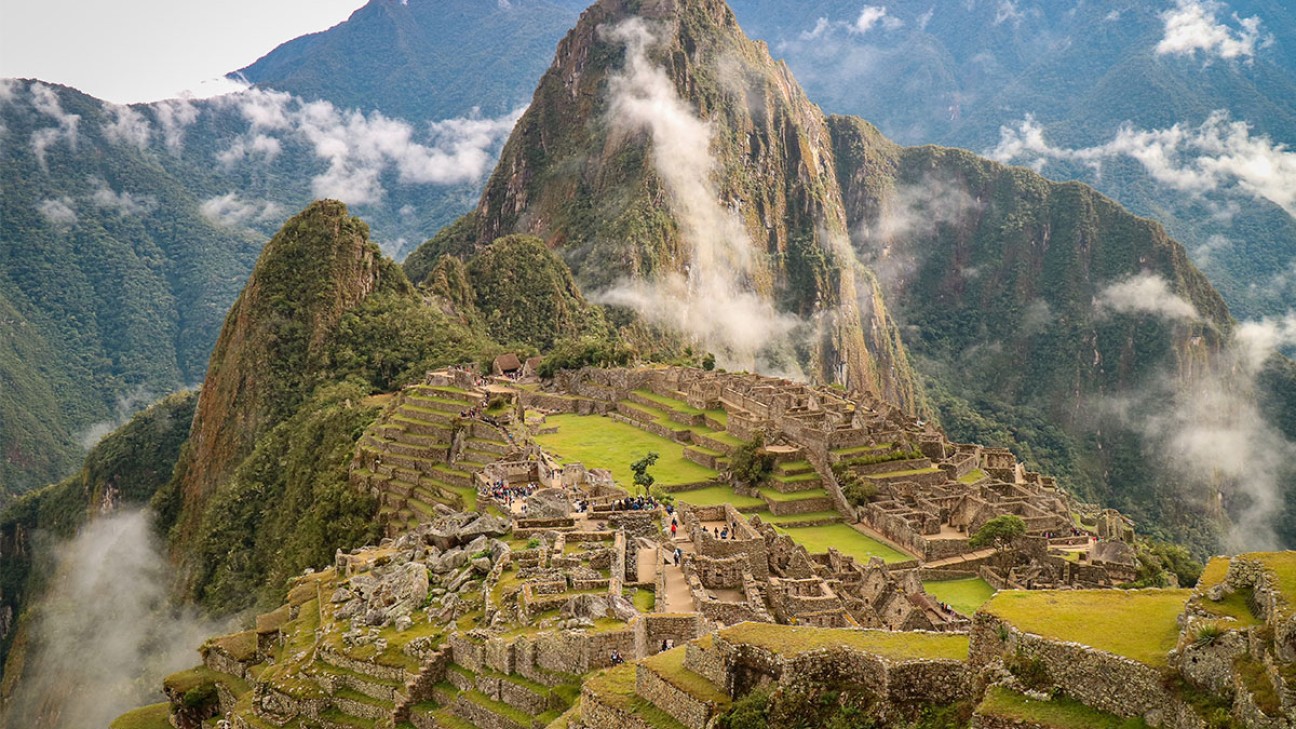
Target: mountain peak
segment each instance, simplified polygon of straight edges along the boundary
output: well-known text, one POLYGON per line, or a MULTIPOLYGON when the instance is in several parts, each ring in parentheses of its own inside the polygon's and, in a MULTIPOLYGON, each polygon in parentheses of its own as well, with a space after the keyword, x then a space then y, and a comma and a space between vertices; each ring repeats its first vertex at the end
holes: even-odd
POLYGON ((411 290, 403 272, 370 241, 368 226, 337 200, 317 200, 288 221, 266 245, 246 285, 228 315, 212 355, 191 430, 191 439, 177 469, 183 503, 179 532, 182 539, 191 534, 203 502, 233 471, 250 452, 258 437, 299 405, 321 364, 323 344, 345 313, 381 290, 411 290))

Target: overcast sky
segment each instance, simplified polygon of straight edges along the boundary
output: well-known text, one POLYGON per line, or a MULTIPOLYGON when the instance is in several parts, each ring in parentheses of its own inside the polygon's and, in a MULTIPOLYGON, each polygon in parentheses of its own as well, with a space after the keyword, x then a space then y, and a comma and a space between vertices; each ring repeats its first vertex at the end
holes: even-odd
POLYGON ((215 81, 225 73, 246 66, 284 41, 333 26, 364 4, 364 0, 51 0, 0 0, 0 77, 33 77, 74 87, 92 95, 118 103, 144 102, 174 97, 186 91, 206 97, 232 87, 215 81))

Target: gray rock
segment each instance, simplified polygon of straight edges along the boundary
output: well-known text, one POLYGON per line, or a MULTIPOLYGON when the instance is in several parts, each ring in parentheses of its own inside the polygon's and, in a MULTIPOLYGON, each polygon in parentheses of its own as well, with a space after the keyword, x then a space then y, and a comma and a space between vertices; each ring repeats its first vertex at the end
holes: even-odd
POLYGON ((480 557, 470 561, 473 568, 483 574, 489 573, 492 568, 492 563, 489 557, 480 557))
POLYGON ((527 499, 527 518, 543 519, 564 518, 571 514, 571 505, 565 490, 557 488, 546 488, 535 491, 527 499))
POLYGON ((394 624, 395 628, 399 633, 409 629, 412 625, 413 621, 408 615, 403 615, 395 619, 394 624))

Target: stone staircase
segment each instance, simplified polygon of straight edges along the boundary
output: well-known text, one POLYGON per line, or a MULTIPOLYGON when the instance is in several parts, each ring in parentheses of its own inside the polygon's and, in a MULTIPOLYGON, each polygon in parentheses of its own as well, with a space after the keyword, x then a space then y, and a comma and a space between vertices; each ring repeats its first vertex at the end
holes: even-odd
POLYGON ((446 680, 433 687, 433 699, 410 707, 408 722, 418 729, 542 729, 569 709, 579 695, 575 683, 553 681, 551 685, 518 675, 500 673, 484 667, 476 671, 452 662, 446 668, 446 680))
POLYGON ((351 469, 352 482, 377 496, 380 506, 379 515, 389 535, 403 531, 436 516, 438 503, 460 512, 477 510, 474 474, 488 464, 507 456, 512 448, 500 431, 487 423, 464 416, 465 412, 480 404, 482 394, 454 388, 416 385, 402 391, 384 414, 361 437, 351 469))

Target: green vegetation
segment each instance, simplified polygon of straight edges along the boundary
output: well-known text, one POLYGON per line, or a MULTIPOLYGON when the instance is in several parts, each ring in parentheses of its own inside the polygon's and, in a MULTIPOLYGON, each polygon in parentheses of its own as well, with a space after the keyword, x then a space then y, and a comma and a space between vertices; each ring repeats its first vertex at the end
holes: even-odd
MULTIPOLYGON (((831 547, 866 564, 871 557, 876 556, 889 563, 911 560, 911 556, 898 551, 879 541, 868 536, 844 523, 836 523, 817 526, 797 527, 781 527, 775 522, 775 528, 781 533, 791 537, 813 554, 824 554, 831 547)), ((801 518, 807 515, 795 515, 801 518)))
POLYGON ((719 474, 684 458, 682 445, 606 417, 565 414, 547 417, 546 426, 558 428, 556 433, 538 435, 535 439, 544 449, 566 461, 579 461, 590 467, 602 467, 611 469, 616 483, 628 486, 634 483, 633 474, 629 467, 630 463, 647 451, 660 453, 660 458, 654 467, 656 484, 666 486, 713 481, 719 474))
POLYGON ((1027 530, 1025 521, 1021 517, 1011 514, 1003 514, 989 520, 979 528, 969 540, 969 546, 977 549, 989 546, 1009 546, 1026 535, 1027 530))
POLYGON ((648 472, 649 468, 656 464, 659 458, 659 454, 650 450, 646 455, 630 464, 630 469, 633 474, 633 481, 636 489, 645 495, 651 495, 651 488, 655 482, 655 478, 648 472))
POLYGON ((374 498, 351 487, 346 472, 357 440, 379 411, 361 404, 368 389, 353 383, 322 388, 299 412, 267 433, 236 473, 232 481, 212 498, 199 529, 192 560, 194 593, 209 608, 220 611, 238 610, 257 603, 268 607, 283 598, 285 580, 306 568, 329 564, 337 548, 349 549, 372 541, 377 537, 374 498))
POLYGON ((587 303, 577 287, 566 264, 537 237, 519 235, 511 235, 497 239, 471 259, 466 266, 476 295, 475 304, 493 338, 501 342, 519 342, 543 350, 552 349, 557 342, 579 337, 607 338, 611 334, 599 308, 587 303))
POLYGON ((553 349, 546 353, 537 373, 544 378, 552 378, 557 371, 570 369, 578 369, 588 366, 623 366, 630 362, 634 354, 633 350, 622 344, 599 337, 586 336, 556 342, 553 349))
POLYGON ((1155 667, 1166 666, 1168 652, 1175 647, 1179 636, 1177 619, 1190 595, 1190 589, 1121 591, 1103 590, 1045 591, 1000 591, 983 606, 983 610, 1006 621, 1021 631, 1059 640, 1078 642, 1155 667))
POLYGON ((1253 593, 1249 590, 1239 590, 1230 593, 1223 599, 1219 601, 1214 601, 1204 597, 1200 601, 1200 606, 1206 611, 1214 615, 1231 618, 1237 621, 1240 627, 1258 626, 1262 624, 1261 620, 1256 616, 1250 606, 1253 593))
POLYGON ((1042 725, 1055 729, 1146 729, 1147 725, 1140 719, 1125 719, 1096 710, 1066 697, 1057 697, 1044 701, 1037 701, 999 686, 992 686, 987 689, 985 697, 977 709, 980 714, 1042 725))
POLYGON ((778 625, 765 623, 744 623, 719 631, 722 637, 730 641, 758 646, 787 657, 792 657, 812 650, 845 647, 897 660, 927 659, 966 660, 969 646, 968 636, 963 634, 916 633, 847 629, 832 629, 778 625))
POLYGON ((116 718, 110 725, 110 729, 173 729, 169 722, 170 704, 166 702, 161 702, 132 710, 116 718))
POLYGON ((672 492, 678 502, 684 502, 698 506, 710 506, 728 503, 739 509, 757 507, 764 510, 766 504, 761 498, 743 496, 734 492, 732 488, 726 485, 717 485, 698 489, 672 492))
POLYGON ((928 581, 923 582, 924 589, 935 598, 951 606, 960 613, 971 616, 995 594, 995 589, 979 577, 970 577, 950 580, 928 581))
POLYGON ((739 446, 733 454, 730 469, 732 478, 735 483, 756 487, 767 483, 774 469, 775 460, 772 455, 764 451, 764 438, 758 434, 754 439, 739 446))
MULTIPOLYGON (((0 609, 12 607, 14 615, 20 615, 31 597, 38 594, 50 575, 32 567, 46 557, 31 539, 37 533, 62 539, 72 537, 96 509, 110 487, 117 490, 118 503, 124 506, 138 506, 146 503, 167 484, 189 429, 197 400, 197 392, 185 392, 169 396, 136 415, 126 424, 104 438, 86 456, 78 473, 58 483, 24 494, 0 511, 0 544, 5 544, 4 569, 0 569, 0 609)), ((12 629, 0 644, 0 666, 4 662, 18 631, 12 629)))

